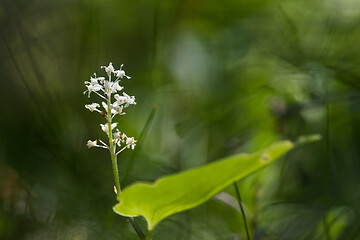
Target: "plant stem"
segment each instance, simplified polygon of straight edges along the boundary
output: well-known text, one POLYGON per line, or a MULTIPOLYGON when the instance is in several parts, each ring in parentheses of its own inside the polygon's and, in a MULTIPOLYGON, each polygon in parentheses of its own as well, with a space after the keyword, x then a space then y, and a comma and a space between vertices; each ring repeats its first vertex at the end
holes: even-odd
POLYGON ((112 130, 111 126, 112 122, 111 115, 111 110, 110 106, 111 100, 111 94, 108 94, 108 99, 107 103, 108 109, 107 119, 108 123, 108 133, 109 143, 109 147, 112 163, 114 177, 117 194, 121 194, 121 190, 119 178, 117 161, 117 157, 115 153, 112 130))
MULTIPOLYGON (((112 162, 113 172, 116 190, 117 190, 117 195, 121 194, 121 190, 119 178, 119 174, 117 160, 116 149, 114 145, 111 124, 112 124, 111 111, 110 105, 111 103, 111 93, 108 94, 107 107, 108 111, 107 116, 108 131, 109 145, 109 149, 111 157, 112 162)), ((145 240, 145 237, 142 231, 136 222, 134 218, 130 217, 129 216, 129 220, 134 229, 141 240, 145 240)))
POLYGON ((236 182, 234 182, 234 186, 236 191, 237 200, 242 214, 245 228, 247 237, 248 240, 251 240, 247 224, 247 221, 245 213, 241 199, 240 193, 236 182))
POLYGON ((146 237, 146 239, 144 240, 151 240, 152 238, 153 230, 148 230, 146 237))
POLYGON ((133 217, 130 217, 128 218, 134 229, 138 235, 141 240, 145 240, 145 236, 142 231, 141 229, 133 217))

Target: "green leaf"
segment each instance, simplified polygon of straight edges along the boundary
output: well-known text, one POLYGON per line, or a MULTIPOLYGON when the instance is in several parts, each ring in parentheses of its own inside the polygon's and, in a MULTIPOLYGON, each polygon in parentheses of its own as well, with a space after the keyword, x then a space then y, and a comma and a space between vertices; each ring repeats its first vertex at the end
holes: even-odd
POLYGON ((118 197, 119 203, 113 208, 116 213, 125 216, 133 217, 141 215, 148 221, 148 230, 153 230, 158 223, 165 218, 171 215, 197 206, 203 203, 232 183, 260 169, 275 160, 288 151, 293 147, 293 143, 289 141, 280 141, 261 151, 253 154, 241 154, 232 156, 201 167, 158 179, 155 183, 136 183, 125 189, 118 197))
POLYGON ((353 219, 354 214, 353 210, 349 207, 345 206, 339 206, 328 210, 325 215, 326 216, 322 218, 317 227, 316 235, 316 239, 341 239, 341 235, 351 221, 352 217, 353 219))

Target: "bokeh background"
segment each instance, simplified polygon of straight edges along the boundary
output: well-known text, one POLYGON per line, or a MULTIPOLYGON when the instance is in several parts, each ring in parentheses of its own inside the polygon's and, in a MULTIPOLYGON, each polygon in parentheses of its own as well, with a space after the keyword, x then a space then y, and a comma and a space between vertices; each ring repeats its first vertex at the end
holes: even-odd
MULTIPOLYGON (((122 63, 131 80, 122 81, 127 93, 135 95, 138 104, 127 109, 127 115, 118 119, 121 130, 138 139, 143 131, 143 136, 135 151, 127 151, 119 156, 119 164, 123 187, 137 181, 152 181, 159 177, 202 165, 235 153, 255 151, 280 139, 296 139, 299 135, 322 134, 322 141, 297 148, 267 168, 238 182, 252 239, 360 239, 360 67, 360 2, 355 0, 245 0, 197 0, 145 0, 141 1, 95 0, 0 0, 0 239, 9 240, 28 239, 120 239, 129 240, 138 238, 128 221, 114 214, 111 209, 115 202, 111 162, 107 151, 86 148, 87 139, 106 138, 99 125, 105 119, 83 108, 85 104, 97 101, 95 94, 90 100, 83 94, 85 82, 94 72, 103 76, 102 66, 112 62, 118 68, 122 63)), ((199 207, 173 216, 162 222, 154 233, 154 239, 225 239, 229 240, 246 239, 243 220, 234 197, 235 190, 232 185, 221 194, 199 207)), ((146 230, 145 220, 138 218, 139 225, 146 230)))

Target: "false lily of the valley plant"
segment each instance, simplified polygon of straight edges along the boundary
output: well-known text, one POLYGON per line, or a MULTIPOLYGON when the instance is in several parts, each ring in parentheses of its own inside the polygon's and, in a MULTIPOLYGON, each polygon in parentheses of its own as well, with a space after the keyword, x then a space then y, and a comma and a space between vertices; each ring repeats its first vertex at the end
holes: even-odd
POLYGON ((136 144, 134 137, 128 137, 125 133, 121 133, 117 127, 117 123, 112 121, 116 115, 124 115, 123 109, 128 107, 130 105, 134 105, 136 104, 134 96, 130 96, 123 91, 124 87, 120 85, 121 80, 125 77, 129 79, 132 77, 127 76, 121 65, 119 70, 115 70, 111 62, 110 62, 108 66, 103 66, 100 68, 104 68, 108 78, 102 77, 97 77, 95 72, 93 77, 90 77, 90 81, 84 81, 87 89, 84 93, 88 93, 89 99, 92 92, 96 94, 101 100, 101 104, 95 102, 84 106, 92 112, 97 112, 106 118, 107 122, 104 124, 100 124, 101 129, 108 135, 108 144, 101 140, 90 140, 86 143, 89 148, 94 147, 109 149, 112 161, 115 180, 115 192, 120 193, 121 189, 118 175, 117 156, 118 154, 127 148, 134 149, 136 144), (120 150, 116 151, 118 146, 120 150), (104 109, 100 110, 100 106, 104 109), (118 94, 122 92, 122 95, 118 94))
MULTIPOLYGON (((127 75, 123 69, 123 64, 117 71, 114 67, 110 61, 109 66, 102 66, 108 77, 98 77, 95 72, 93 76, 90 77, 90 81, 85 81, 85 85, 87 89, 84 93, 85 95, 87 92, 89 99, 92 93, 96 94, 100 101, 85 105, 85 107, 92 112, 97 112, 106 119, 106 123, 100 124, 101 129, 108 135, 108 143, 99 139, 100 140, 88 140, 87 144, 88 148, 96 147, 101 148, 108 149, 111 157, 115 184, 114 190, 117 195, 121 193, 121 188, 119 179, 117 159, 118 154, 126 149, 130 149, 134 150, 137 141, 133 137, 129 137, 117 128, 118 124, 113 121, 115 116, 120 115, 125 115, 124 109, 131 105, 136 105, 135 98, 134 96, 130 96, 123 91, 124 87, 120 85, 122 79, 126 78, 130 79, 131 77, 127 75)), ((130 221, 140 237, 142 234, 134 219, 130 217, 130 221)))

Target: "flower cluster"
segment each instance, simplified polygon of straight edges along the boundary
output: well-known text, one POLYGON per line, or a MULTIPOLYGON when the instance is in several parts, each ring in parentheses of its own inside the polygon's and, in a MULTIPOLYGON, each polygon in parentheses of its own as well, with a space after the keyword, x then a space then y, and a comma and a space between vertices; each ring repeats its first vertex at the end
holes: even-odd
POLYGON ((95 147, 99 147, 108 149, 116 152, 116 146, 123 147, 117 154, 126 148, 134 149, 137 141, 132 137, 127 137, 126 133, 121 133, 117 128, 117 123, 112 123, 113 118, 117 115, 125 115, 124 109, 131 105, 136 105, 135 98, 134 96, 130 96, 123 91, 124 87, 120 86, 121 81, 125 76, 128 80, 132 77, 127 76, 121 65, 119 70, 115 70, 115 69, 110 61, 109 66, 101 66, 107 74, 108 78, 102 77, 97 77, 95 72, 90 78, 90 81, 85 81, 85 85, 87 89, 84 93, 88 93, 88 98, 93 92, 103 100, 101 104, 97 103, 86 104, 85 107, 92 112, 97 112, 108 120, 106 124, 100 124, 101 129, 108 135, 110 147, 99 139, 99 145, 97 140, 93 141, 89 140, 87 144, 88 148, 95 147))

